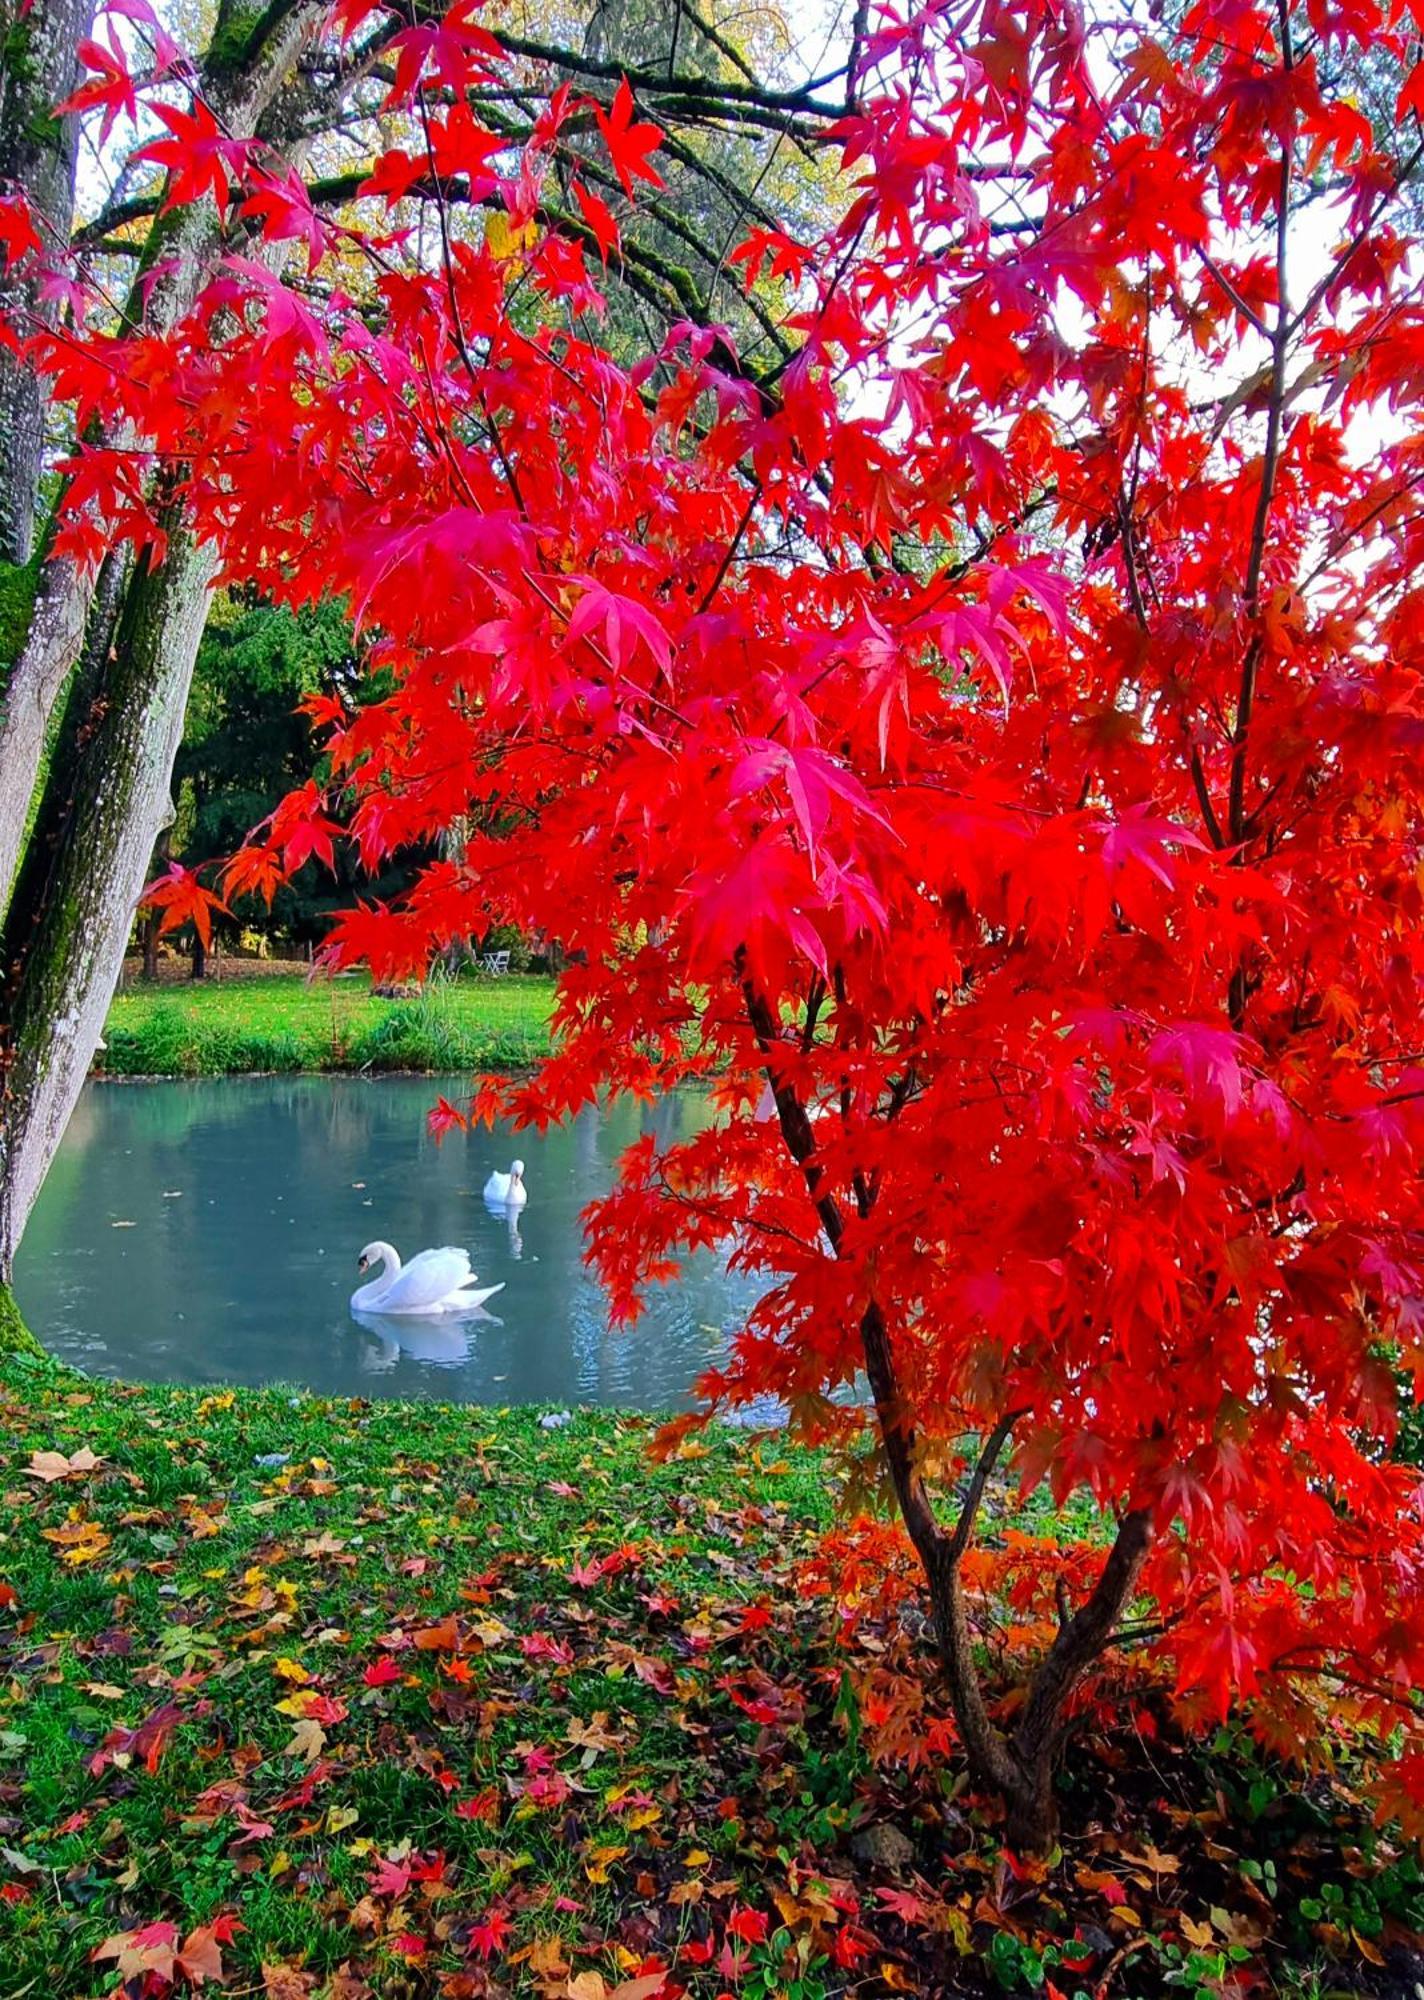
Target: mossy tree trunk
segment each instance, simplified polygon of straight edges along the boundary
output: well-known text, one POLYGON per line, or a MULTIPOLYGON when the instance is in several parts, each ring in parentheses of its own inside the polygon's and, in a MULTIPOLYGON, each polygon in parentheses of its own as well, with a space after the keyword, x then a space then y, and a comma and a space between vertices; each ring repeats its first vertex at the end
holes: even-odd
MULTIPOLYGON (((171 815, 170 782, 213 573, 213 554, 192 542, 178 508, 165 509, 166 553, 157 565, 144 558, 119 575, 112 564, 90 578, 63 561, 46 566, 27 640, 14 669, 0 726, 0 1209, 0 1319, 7 1299, 15 1251, 91 1063, 115 987, 156 838, 171 815)), ((293 129, 298 55, 323 12, 322 0, 288 0, 257 11, 223 2, 202 80, 203 93, 229 132, 262 132, 280 147, 293 129)), ((172 326, 196 298, 223 247, 219 218, 210 210, 183 208, 154 224, 130 301, 130 316, 152 327, 172 326)))

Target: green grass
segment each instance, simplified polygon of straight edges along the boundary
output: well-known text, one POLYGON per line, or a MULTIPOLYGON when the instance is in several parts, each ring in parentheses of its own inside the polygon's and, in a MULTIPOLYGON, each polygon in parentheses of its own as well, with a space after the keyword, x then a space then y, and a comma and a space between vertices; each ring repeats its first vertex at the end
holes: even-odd
POLYGON ((104 1072, 118 1076, 199 1076, 251 1072, 512 1069, 530 1065, 546 1052, 554 981, 531 976, 435 982, 415 999, 377 999, 362 979, 306 981, 289 975, 197 983, 189 987, 137 987, 116 996, 105 1031, 104 1072))
POLYGON ((800 2000, 897 1993, 1065 1995, 1214 2000, 1237 1974, 1263 1994, 1381 1993, 1376 1964, 1408 1972, 1406 1925, 1424 1921, 1424 1884, 1414 1852, 1373 1827, 1339 1780, 1306 1786, 1230 1731, 1208 1746, 1182 1739, 1161 1703, 1143 1762, 1150 1687, 1111 1705, 1077 1743, 1064 1795, 1064 1853, 1037 1872, 1002 1868, 993 1809, 967 1792, 922 1634, 872 1588, 858 1626, 846 1627, 806 1567, 834 1515, 830 1468, 814 1454, 722 1428, 653 1464, 647 1419, 584 1411, 548 1429, 536 1413, 92 1383, 43 1359, 0 1362, 0 2000, 76 2000, 117 1990, 116 1952, 127 1951, 132 2000, 188 1989, 167 1950, 212 1927, 229 1991, 286 2000, 469 2000, 536 1994, 607 2000, 627 1981, 667 1970, 669 1995, 800 2000))

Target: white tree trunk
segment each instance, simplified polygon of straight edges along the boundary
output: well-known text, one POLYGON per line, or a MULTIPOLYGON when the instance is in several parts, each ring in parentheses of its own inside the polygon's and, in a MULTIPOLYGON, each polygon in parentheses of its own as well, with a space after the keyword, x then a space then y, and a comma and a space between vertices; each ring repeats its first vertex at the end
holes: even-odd
MULTIPOLYGON (((11 1012, 5 1101, 0 1110, 0 1283, 8 1283, 21 1234, 85 1080, 113 993, 155 841, 170 814, 169 780, 181 733, 191 673, 206 616, 214 560, 210 550, 194 547, 174 520, 166 559, 159 569, 138 568, 127 591, 102 705, 74 769, 74 804, 53 857, 38 855, 21 879, 12 913, 18 923, 33 922, 29 939, 19 939, 25 963, 11 1012)), ((35 838, 43 843, 47 830, 42 821, 35 838)))

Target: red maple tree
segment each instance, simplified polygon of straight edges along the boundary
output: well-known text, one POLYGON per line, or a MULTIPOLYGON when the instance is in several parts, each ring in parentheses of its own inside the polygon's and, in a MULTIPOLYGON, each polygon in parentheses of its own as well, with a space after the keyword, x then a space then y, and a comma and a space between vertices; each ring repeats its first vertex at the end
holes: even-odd
MULTIPOLYGON (((717 329, 688 325, 632 361, 601 339, 600 283, 619 255, 617 217, 586 192, 587 235, 546 227, 540 191, 566 125, 597 133, 628 197, 657 182, 655 134, 626 87, 597 107, 561 91, 517 156, 458 104, 501 57, 463 1, 399 36, 393 93, 411 126, 338 227, 193 109, 165 119, 175 201, 207 193, 303 254, 294 286, 240 253, 171 336, 84 325, 37 343, 79 416, 126 417, 238 577, 291 604, 343 594, 391 691, 325 727, 321 772, 231 865, 228 888, 271 883, 345 829, 372 864, 461 820, 470 838, 394 907, 359 907, 335 927, 331 956, 392 979, 494 923, 534 928, 563 946, 555 1052, 529 1080, 484 1080, 465 1114, 546 1123, 611 1090, 713 1089, 722 1117, 681 1146, 637 1145, 589 1219, 589 1254, 622 1316, 688 1246, 721 1246, 768 1290, 706 1388, 714 1408, 775 1394, 809 1436, 847 1439, 869 1420, 923 1568, 965 1753, 1025 1846, 1052 1836, 1054 1766, 1087 1680, 1126 1648, 1162 1663, 1189 1717, 1243 1702, 1270 1741, 1320 1741, 1327 1697, 1378 1738, 1382 1798, 1424 1800, 1416 1689, 1424 1663, 1420 1474, 1391 1455, 1403 1377, 1420 1370, 1424 1011, 1421 1006, 1423 316, 1408 198, 1422 91, 1394 5, 1198 0, 1174 28, 1023 0, 904 6, 865 41, 857 102, 835 131, 848 183, 843 216, 816 244, 759 226, 738 256, 795 341, 792 359, 759 369, 717 329), (984 1687, 974 1629, 997 1563, 972 1554, 986 1484, 1005 1471, 1097 1506, 1104 1534, 1015 1575, 1028 1646, 1021 1700, 997 1710, 984 1687), (394 208, 412 197, 434 214, 438 253, 415 249, 394 208), (1366 63, 1398 115, 1372 126, 1354 99, 1366 63), (475 200, 498 214, 483 239, 458 217, 475 200)), ((130 461, 80 478, 71 546, 149 533, 130 461)), ((344 0, 336 35, 374 5, 344 0)))

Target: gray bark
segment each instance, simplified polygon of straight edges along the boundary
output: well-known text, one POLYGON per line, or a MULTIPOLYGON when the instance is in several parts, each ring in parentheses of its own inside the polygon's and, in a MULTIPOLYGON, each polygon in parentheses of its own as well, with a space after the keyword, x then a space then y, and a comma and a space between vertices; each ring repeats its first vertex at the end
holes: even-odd
MULTIPOLYGON (((53 108, 73 91, 79 78, 78 44, 91 27, 93 0, 35 0, 25 13, 14 0, 0 12, 5 41, 0 59, 0 179, 5 192, 22 191, 36 217, 45 252, 52 255, 67 245, 72 221, 78 120, 53 118, 53 108)), ((0 346, 0 560, 20 566, 32 553, 38 484, 43 455, 46 395, 42 379, 7 348, 0 346)), ((23 268, 0 276, 0 317, 21 329, 34 318, 53 318, 54 308, 41 301, 37 279, 23 268)))
MULTIPOLYGON (((0 1124, 0 1280, 8 1283, 21 1234, 90 1066, 114 989, 155 841, 170 813, 169 782, 181 732, 189 680, 205 618, 214 563, 210 551, 193 546, 176 519, 169 522, 170 548, 160 569, 140 565, 128 589, 103 688, 75 767, 72 809, 32 896, 23 878, 12 911, 18 922, 33 921, 9 1015, 7 1092, 0 1124)), ((46 845, 47 831, 42 819, 35 841, 46 845)))

